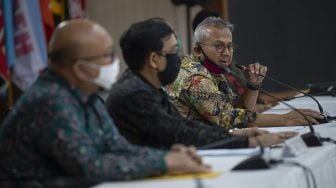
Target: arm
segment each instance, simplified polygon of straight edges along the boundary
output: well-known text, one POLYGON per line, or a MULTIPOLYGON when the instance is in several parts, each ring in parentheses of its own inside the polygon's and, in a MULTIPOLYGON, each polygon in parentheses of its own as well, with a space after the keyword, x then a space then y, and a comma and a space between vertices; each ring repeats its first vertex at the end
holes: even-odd
MULTIPOLYGON (((265 127, 270 126, 291 126, 304 125, 308 125, 309 123, 302 115, 295 111, 291 111, 285 114, 262 114, 258 113, 256 121, 252 124, 250 125, 253 126, 265 127)), ((304 114, 309 121, 315 124, 319 124, 318 123, 316 119, 322 119, 323 117, 320 113, 310 109, 297 109, 299 110, 304 114)))
POLYGON ((245 108, 249 110, 254 111, 256 110, 256 103, 258 96, 259 92, 258 90, 256 91, 249 89, 247 89, 245 93, 241 96, 241 100, 243 101, 244 105, 245 108))
MULTIPOLYGON (((219 126, 228 128, 235 127, 246 127, 249 120, 249 115, 251 118, 254 114, 250 111, 234 107, 230 102, 228 96, 220 91, 219 90, 217 85, 210 79, 206 77, 199 75, 195 75, 191 77, 190 76, 190 80, 185 80, 186 84, 180 84, 185 87, 181 90, 181 97, 191 105, 191 108, 193 108, 207 120, 212 123, 219 125, 219 126)), ((252 119, 249 121, 253 121, 252 119)))
POLYGON ((257 113, 257 117, 255 122, 249 124, 249 126, 267 127, 272 126, 282 126, 286 125, 286 119, 282 116, 284 115, 274 114, 265 114, 257 113))
MULTIPOLYGON (((164 109, 160 102, 152 94, 145 91, 142 91, 137 93, 133 93, 132 96, 124 96, 126 100, 119 99, 111 101, 108 109, 110 114, 115 117, 116 123, 125 127, 128 126, 132 126, 132 130, 136 130, 139 134, 144 135, 148 138, 152 139, 155 145, 168 148, 175 143, 179 143, 189 145, 201 146, 210 143, 221 140, 227 139, 229 136, 226 129, 211 126, 200 122, 187 120, 181 116, 171 103, 167 100, 168 105, 166 105, 168 109, 164 109), (166 113, 170 111, 172 113, 166 113)), ((227 144, 227 147, 247 147, 247 138, 242 138, 238 141, 227 144)))
MULTIPOLYGON (((260 63, 253 63, 255 64, 250 64, 245 70, 246 72, 247 80, 251 83, 258 85, 261 85, 262 82, 264 78, 265 77, 259 76, 259 74, 264 75, 266 75, 267 71, 267 67, 259 64, 260 63)), ((255 108, 257 100, 258 95, 259 93, 257 89, 256 91, 254 90, 248 89, 244 94, 242 97, 242 99, 246 109, 247 109, 255 111, 256 110, 255 108)))
MULTIPOLYGON (((133 148, 126 143, 118 142, 121 139, 117 132, 112 131, 113 127, 106 131, 102 137, 105 139, 116 138, 110 142, 114 144, 110 150, 102 149, 103 145, 98 146, 93 137, 89 134, 90 126, 95 126, 94 129, 100 129, 99 125, 85 125, 84 113, 82 108, 71 104, 65 106, 65 101, 55 99, 51 104, 44 102, 39 108, 36 116, 44 117, 35 125, 39 128, 36 138, 39 138, 36 144, 38 149, 41 153, 49 158, 62 168, 69 176, 86 177, 102 177, 111 180, 121 180, 141 178, 153 175, 162 174, 166 172, 166 168, 164 158, 166 152, 162 151, 145 149, 142 152, 141 148, 133 148), (119 148, 125 148, 123 151, 119 148)), ((112 124, 106 126, 113 126, 112 124)))

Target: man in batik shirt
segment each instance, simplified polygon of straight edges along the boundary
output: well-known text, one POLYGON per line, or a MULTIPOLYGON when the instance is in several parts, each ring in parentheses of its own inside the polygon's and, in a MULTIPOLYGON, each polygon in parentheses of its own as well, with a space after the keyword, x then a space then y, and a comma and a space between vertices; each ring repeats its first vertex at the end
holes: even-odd
MULTIPOLYGON (((237 81, 234 77, 225 73, 220 67, 231 68, 234 49, 233 47, 232 34, 233 26, 229 23, 217 17, 208 17, 197 26, 194 36, 194 41, 196 45, 193 52, 193 56, 188 56, 183 59, 178 77, 167 89, 172 101, 184 117, 191 120, 197 120, 217 125, 221 127, 232 128, 236 127, 241 128, 251 126, 275 126, 298 125, 307 125, 308 123, 303 116, 294 111, 282 115, 268 114, 261 114, 256 112, 255 108, 258 92, 255 88, 248 88, 241 97, 238 90, 242 84, 237 81)), ((268 68, 257 63, 248 66, 249 72, 246 76, 248 81, 256 85, 261 85, 263 77, 257 75, 260 74, 265 75, 268 68)), ((312 123, 318 123, 314 118, 323 118, 319 113, 309 109, 302 109, 302 111, 312 123)))
POLYGON ((141 178, 173 172, 189 172, 193 173, 209 171, 208 166, 204 165, 196 154, 194 149, 176 145, 171 151, 158 150, 129 144, 119 133, 115 126, 113 121, 109 116, 103 103, 94 93, 100 88, 110 89, 118 74, 119 68, 119 61, 113 52, 113 41, 105 29, 91 20, 73 20, 61 23, 52 36, 49 48, 49 63, 48 70, 43 73, 32 87, 24 93, 5 120, 0 129, 0 182, 7 181, 45 180, 60 177, 93 178, 109 180, 125 180, 141 178))

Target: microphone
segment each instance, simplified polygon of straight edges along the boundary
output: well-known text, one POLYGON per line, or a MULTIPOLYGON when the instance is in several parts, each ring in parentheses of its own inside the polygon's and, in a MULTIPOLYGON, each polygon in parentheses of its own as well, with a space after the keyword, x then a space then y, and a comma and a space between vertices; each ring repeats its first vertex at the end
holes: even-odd
POLYGON ((227 139, 223 140, 221 140, 214 142, 201 146, 197 147, 197 149, 220 149, 224 148, 224 146, 232 142, 235 142, 241 140, 241 137, 239 136, 234 136, 227 139))
MULTIPOLYGON (((258 139, 256 139, 257 142, 260 149, 260 153, 251 157, 250 157, 236 165, 232 170, 234 171, 239 170, 243 170, 262 169, 269 169, 270 167, 269 163, 265 161, 263 157, 264 153, 264 149, 258 139)), ((231 142, 237 141, 241 139, 241 137, 237 136, 224 140, 222 140, 208 144, 198 147, 196 148, 199 149, 213 149, 222 148, 227 144, 231 142)))
POLYGON ((264 159, 264 157, 263 157, 265 153, 264 150, 264 148, 260 142, 257 138, 255 138, 258 144, 259 149, 260 147, 259 154, 252 156, 242 161, 235 166, 231 169, 232 171, 243 170, 249 170, 264 169, 268 169, 271 167, 269 161, 264 159))
POLYGON ((284 101, 288 101, 299 98, 306 97, 305 95, 300 95, 302 96, 291 96, 283 98, 284 101))
MULTIPOLYGON (((324 113, 324 111, 321 105, 317 99, 315 97, 308 93, 303 92, 296 88, 285 83, 268 76, 259 74, 256 75, 263 77, 276 83, 285 87, 289 88, 302 94, 305 96, 307 96, 314 100, 317 104, 320 112, 323 116, 325 118, 321 119, 315 119, 320 123, 328 123, 329 121, 327 117, 324 113)), ((240 64, 237 64, 235 65, 238 69, 249 72, 250 70, 246 67, 240 64)))
POLYGON ((229 68, 225 67, 221 67, 217 65, 216 66, 228 74, 230 74, 239 80, 243 83, 245 82, 246 86, 246 87, 254 89, 258 89, 257 88, 263 93, 268 96, 285 105, 298 113, 308 122, 308 126, 310 130, 310 132, 302 135, 301 136, 304 141, 308 147, 317 146, 322 146, 322 143, 319 136, 316 134, 311 122, 307 117, 307 116, 300 111, 299 110, 278 98, 273 95, 259 86, 257 86, 234 72, 232 72, 229 68))

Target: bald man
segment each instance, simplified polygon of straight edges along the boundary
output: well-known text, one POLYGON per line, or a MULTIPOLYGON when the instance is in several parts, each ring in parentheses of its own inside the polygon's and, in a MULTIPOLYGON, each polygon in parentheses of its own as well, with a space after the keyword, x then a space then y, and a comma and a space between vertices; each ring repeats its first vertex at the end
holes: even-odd
POLYGON ((49 45, 49 68, 42 74, 31 88, 25 92, 17 102, 14 108, 4 121, 0 131, 0 182, 6 180, 43 180, 59 177, 102 178, 106 180, 126 180, 140 178, 172 172, 189 172, 193 173, 209 171, 208 166, 204 165, 193 148, 181 146, 173 146, 172 151, 157 150, 145 147, 131 145, 121 136, 107 113, 103 104, 97 97, 95 93, 99 88, 110 89, 118 74, 119 68, 119 61, 113 52, 113 40, 102 26, 90 20, 76 20, 61 23, 55 31, 49 45))

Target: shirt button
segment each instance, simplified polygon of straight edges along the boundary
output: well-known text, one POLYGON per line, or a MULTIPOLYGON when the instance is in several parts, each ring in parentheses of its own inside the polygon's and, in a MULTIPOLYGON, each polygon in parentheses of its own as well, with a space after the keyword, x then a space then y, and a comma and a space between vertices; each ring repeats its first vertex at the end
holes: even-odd
POLYGON ((81 147, 79 152, 81 153, 79 154, 85 154, 86 152, 86 148, 82 147, 81 147))

